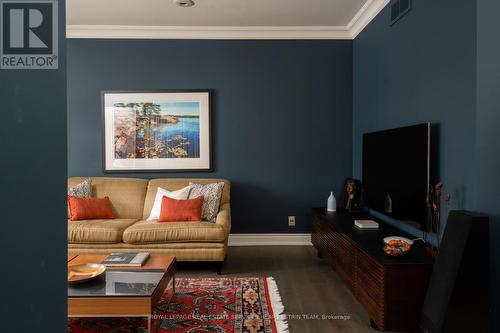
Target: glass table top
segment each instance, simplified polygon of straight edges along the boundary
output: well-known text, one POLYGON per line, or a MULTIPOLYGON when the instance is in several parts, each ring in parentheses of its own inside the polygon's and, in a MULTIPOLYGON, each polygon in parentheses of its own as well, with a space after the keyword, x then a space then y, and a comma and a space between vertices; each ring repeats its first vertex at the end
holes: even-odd
POLYGON ((90 281, 77 284, 68 284, 68 297, 92 297, 115 296, 151 296, 160 281, 164 275, 166 271, 150 269, 152 270, 109 270, 100 276, 90 281))

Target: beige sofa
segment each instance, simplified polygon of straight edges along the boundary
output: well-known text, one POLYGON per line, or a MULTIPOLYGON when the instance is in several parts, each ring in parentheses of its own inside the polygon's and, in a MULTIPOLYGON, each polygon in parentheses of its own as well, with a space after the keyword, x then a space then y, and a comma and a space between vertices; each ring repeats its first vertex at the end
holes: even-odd
MULTIPOLYGON (((96 220, 68 221, 68 250, 70 254, 84 253, 91 254, 106 254, 112 252, 144 252, 175 255, 178 261, 212 261, 221 263, 225 260, 229 232, 231 226, 230 203, 230 182, 222 179, 150 179, 94 177, 92 181, 92 193, 94 197, 109 197, 111 202, 115 218, 110 220, 96 220), (149 216, 156 194, 158 186, 170 191, 180 189, 187 186, 190 182, 204 184, 219 182, 225 182, 220 208, 215 223, 205 221, 199 222, 177 222, 159 223, 155 221, 145 221, 149 216)), ((68 179, 68 188, 83 182, 84 177, 73 177, 68 179)))

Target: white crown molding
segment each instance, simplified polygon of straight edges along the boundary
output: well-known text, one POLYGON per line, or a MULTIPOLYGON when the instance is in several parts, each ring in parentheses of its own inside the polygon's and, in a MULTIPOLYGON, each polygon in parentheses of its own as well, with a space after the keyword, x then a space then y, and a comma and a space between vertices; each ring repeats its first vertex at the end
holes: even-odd
POLYGON ((343 27, 232 27, 199 27, 177 26, 124 26, 102 25, 68 25, 66 34, 68 38, 88 38, 117 39, 351 39, 350 32, 343 27))
POLYGON ((360 32, 375 18, 390 1, 391 0, 368 0, 348 24, 346 28, 350 33, 351 39, 355 39, 360 32))
POLYGON ((347 26, 303 26, 263 27, 207 26, 194 27, 184 26, 132 26, 110 25, 67 25, 66 32, 66 37, 72 39, 145 39, 349 39, 354 39, 391 0, 368 0, 356 14, 347 26))
POLYGON ((269 246, 290 245, 294 245, 307 246, 312 245, 311 240, 311 234, 293 233, 295 234, 287 233, 269 233, 265 234, 230 234, 228 244, 230 246, 269 246))

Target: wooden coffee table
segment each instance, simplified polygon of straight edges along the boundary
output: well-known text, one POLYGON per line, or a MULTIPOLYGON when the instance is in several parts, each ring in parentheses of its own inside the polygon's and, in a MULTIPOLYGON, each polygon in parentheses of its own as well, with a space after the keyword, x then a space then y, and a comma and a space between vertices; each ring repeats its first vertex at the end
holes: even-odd
MULTIPOLYGON (((79 284, 68 285, 68 317, 148 317, 148 328, 149 332, 157 331, 151 327, 153 311, 171 280, 172 282, 172 297, 175 292, 175 277, 176 261, 174 256, 156 255, 152 254, 144 265, 140 267, 108 267, 104 274, 91 281, 79 284)), ((78 255, 72 258, 68 256, 68 266, 93 263, 101 263, 108 255, 78 255)))

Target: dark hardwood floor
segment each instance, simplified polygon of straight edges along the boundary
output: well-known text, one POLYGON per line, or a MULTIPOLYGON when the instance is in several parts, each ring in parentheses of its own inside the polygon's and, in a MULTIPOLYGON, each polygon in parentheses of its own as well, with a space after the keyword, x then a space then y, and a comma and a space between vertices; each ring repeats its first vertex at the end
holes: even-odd
MULTIPOLYGON (((315 249, 311 246, 254 246, 250 247, 229 247, 228 256, 223 268, 223 276, 272 276, 276 280, 285 309, 285 313, 290 316, 288 321, 290 333, 350 332, 357 333, 377 332, 370 327, 368 316, 333 270, 327 265, 326 261, 318 258, 315 249), (342 315, 348 316, 348 320, 322 319, 322 316, 337 316, 342 315), (316 314, 320 319, 315 319, 316 314), (310 319, 305 318, 310 315, 310 319), (299 319, 295 319, 298 315, 299 319)), ((215 265, 195 263, 179 263, 177 276, 217 276, 215 265)))

